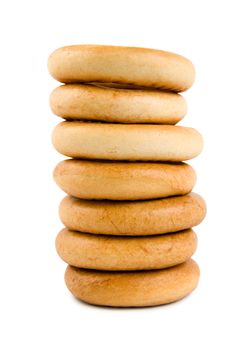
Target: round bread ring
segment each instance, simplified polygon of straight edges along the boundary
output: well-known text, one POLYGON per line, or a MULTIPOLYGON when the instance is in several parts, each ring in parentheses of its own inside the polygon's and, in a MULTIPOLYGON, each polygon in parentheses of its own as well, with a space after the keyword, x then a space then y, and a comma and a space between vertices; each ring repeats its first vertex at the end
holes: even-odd
POLYGON ((184 163, 180 163, 136 162, 123 162, 101 161, 77 160, 69 159, 61 162, 57 165, 54 171, 54 178, 59 187, 68 194, 77 198, 88 199, 131 200, 139 200, 152 199, 178 195, 183 195, 189 193, 195 185, 196 177, 194 170, 190 165, 184 163))
POLYGON ((61 202, 59 211, 61 220, 66 227, 72 230, 83 232, 98 234, 121 235, 137 236, 161 234, 179 231, 198 225, 203 219, 206 213, 206 208, 204 200, 197 194, 191 193, 187 195, 168 198, 144 201, 94 201, 77 199, 73 197, 65 197, 61 202))
POLYGON ((94 120, 107 122, 130 123, 145 123, 168 124, 175 124, 183 118, 187 110, 187 106, 184 98, 180 95, 175 93, 155 90, 154 91, 108 88, 101 86, 78 84, 61 85, 52 91, 50 98, 50 105, 53 113, 66 119, 83 120, 94 120))
POLYGON ((92 122, 66 121, 57 125, 53 131, 52 140, 54 146, 58 152, 69 157, 78 158, 97 159, 120 160, 164 161, 184 161, 192 158, 200 154, 203 146, 203 141, 202 137, 195 129, 186 127, 167 125, 135 124, 116 124, 92 122))
POLYGON ((136 307, 153 306, 170 303, 182 299, 193 291, 196 287, 199 281, 200 271, 196 262, 190 259, 186 262, 166 269, 145 271, 127 272, 110 272, 84 269, 68 266, 65 273, 65 281, 68 288, 75 297, 89 304, 117 307, 136 307))
POLYGON ((91 269, 117 271, 162 269, 182 263, 189 259, 195 252, 197 245, 197 236, 191 229, 169 234, 145 237, 133 237, 111 236, 98 235, 83 233, 64 229, 58 233, 56 240, 56 247, 58 254, 67 264, 78 267, 91 269))
POLYGON ((194 65, 187 59, 182 56, 172 53, 159 50, 129 47, 93 45, 75 45, 60 48, 54 51, 50 56, 48 62, 48 68, 51 75, 57 80, 63 83, 94 82, 128 84, 157 88, 176 91, 184 91, 191 87, 194 81, 195 75, 194 65))

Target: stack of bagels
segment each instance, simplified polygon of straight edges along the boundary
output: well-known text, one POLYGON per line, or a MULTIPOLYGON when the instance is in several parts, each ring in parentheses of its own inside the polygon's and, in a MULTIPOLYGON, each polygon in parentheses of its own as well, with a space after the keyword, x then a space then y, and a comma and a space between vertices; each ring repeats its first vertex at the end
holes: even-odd
POLYGON ((52 138, 53 144, 57 151, 69 158, 58 164, 54 171, 54 178, 56 182, 67 195, 60 204, 60 217, 65 227, 58 235, 56 241, 56 248, 59 255, 68 265, 65 274, 65 280, 68 288, 74 296, 90 304, 120 307, 146 306, 165 304, 181 299, 196 288, 199 277, 199 267, 191 258, 197 246, 197 237, 192 227, 198 225, 204 218, 206 211, 205 203, 199 195, 192 192, 197 177, 192 167, 184 162, 197 156, 202 151, 203 141, 201 136, 195 129, 175 125, 184 117, 187 107, 184 98, 178 93, 188 89, 193 83, 195 74, 193 65, 189 60, 179 55, 163 51, 140 48, 88 45, 61 47, 50 55, 48 65, 50 74, 57 80, 64 84, 56 88, 50 96, 50 103, 53 113, 66 120, 55 126, 52 138))

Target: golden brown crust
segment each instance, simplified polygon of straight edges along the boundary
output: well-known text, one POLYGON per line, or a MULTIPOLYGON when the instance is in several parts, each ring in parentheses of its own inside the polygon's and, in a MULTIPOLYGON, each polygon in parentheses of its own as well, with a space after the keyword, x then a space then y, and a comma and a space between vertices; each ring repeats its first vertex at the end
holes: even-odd
POLYGON ((123 162, 76 160, 71 159, 60 162, 54 170, 54 178, 57 184, 68 194, 75 197, 85 199, 133 200, 152 199, 156 198, 188 194, 192 189, 196 180, 196 176, 194 170, 190 165, 183 163, 171 163, 145 162, 141 163, 137 162, 123 162))
POLYGON ((195 73, 193 65, 188 59, 176 54, 159 50, 129 47, 92 45, 76 45, 59 48, 50 55, 48 62, 48 68, 51 75, 59 81, 65 83, 88 82, 96 82, 113 83, 128 84, 153 87, 163 89, 167 89, 175 91, 183 91, 189 88, 193 83, 195 77, 195 73))
POLYGON ((198 283, 200 273, 198 265, 192 260, 188 260, 187 262, 167 269, 133 272, 107 272, 92 270, 81 269, 68 266, 65 275, 65 281, 68 288, 73 295, 83 301, 91 304, 118 307, 133 307, 152 306, 170 303, 181 299, 193 291, 196 287, 198 283))
POLYGON ((196 156, 201 152, 203 145, 203 141, 201 135, 194 129, 186 127, 167 125, 135 124, 118 124, 91 122, 66 121, 57 125, 54 130, 52 138, 53 144, 57 151, 69 157, 77 158, 96 159, 119 160, 166 161, 182 161, 190 159, 196 156))
POLYGON ((182 231, 176 233, 145 237, 133 237, 111 236, 97 235, 84 233, 63 229, 59 233, 56 239, 56 248, 59 255, 67 264, 82 268, 102 270, 122 271, 131 270, 146 270, 166 268, 172 266, 182 263, 191 257, 195 252, 197 245, 197 236, 191 229, 182 231))
POLYGON ((65 197, 60 204, 60 217, 64 225, 70 229, 88 233, 118 235, 128 235, 132 236, 161 234, 183 230, 197 225, 202 221, 206 213, 206 208, 204 200, 198 194, 191 193, 187 195, 172 197, 164 199, 151 200, 145 201, 124 201, 120 202, 114 201, 101 201, 79 200, 72 197, 65 197))
POLYGON ((155 90, 154 91, 121 89, 81 84, 70 84, 57 87, 50 95, 50 105, 53 113, 66 119, 83 120, 93 120, 109 122, 128 123, 146 123, 175 124, 181 120, 186 113, 187 107, 185 100, 181 95, 174 93, 155 90))

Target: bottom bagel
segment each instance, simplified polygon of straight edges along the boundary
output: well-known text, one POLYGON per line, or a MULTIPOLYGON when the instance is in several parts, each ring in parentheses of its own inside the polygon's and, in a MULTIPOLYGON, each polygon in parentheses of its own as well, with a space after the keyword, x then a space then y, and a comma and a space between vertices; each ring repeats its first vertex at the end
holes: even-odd
POLYGON ((195 261, 190 259, 184 263, 166 269, 135 272, 110 272, 84 269, 68 266, 65 273, 65 281, 68 288, 73 295, 79 299, 87 303, 97 305, 117 307, 135 307, 154 306, 174 302, 181 299, 186 296, 194 290, 198 283, 200 273, 199 268, 195 261))

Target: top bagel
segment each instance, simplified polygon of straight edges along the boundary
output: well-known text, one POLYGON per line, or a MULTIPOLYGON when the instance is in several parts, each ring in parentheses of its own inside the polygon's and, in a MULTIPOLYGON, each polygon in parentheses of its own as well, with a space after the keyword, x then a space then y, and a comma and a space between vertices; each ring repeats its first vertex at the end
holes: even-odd
POLYGON ((63 83, 88 82, 115 83, 144 87, 148 87, 176 91, 178 92, 187 90, 193 84, 195 73, 193 64, 187 59, 182 56, 172 53, 164 51, 151 49, 128 47, 93 45, 75 45, 56 49, 50 56, 48 62, 48 68, 51 75, 57 80, 63 83))

